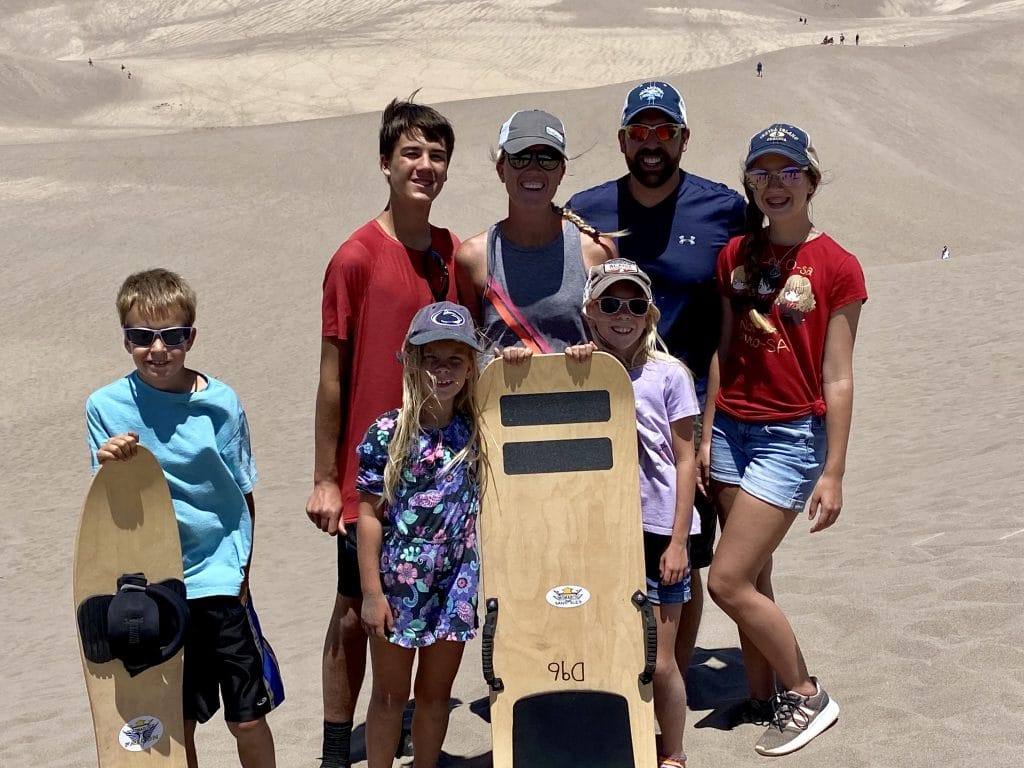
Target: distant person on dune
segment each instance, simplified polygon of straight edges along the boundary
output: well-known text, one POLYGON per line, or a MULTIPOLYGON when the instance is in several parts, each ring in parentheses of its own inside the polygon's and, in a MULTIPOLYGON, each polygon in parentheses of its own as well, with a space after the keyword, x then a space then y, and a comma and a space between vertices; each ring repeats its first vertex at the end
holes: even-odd
POLYGON ((855 36, 855 45, 858 46, 859 46, 859 34, 858 32, 855 36))
POLYGON ((941 252, 941 260, 948 260, 950 257, 950 252, 948 246, 944 246, 941 252))
POLYGON ((762 71, 763 69, 762 64, 759 60, 756 65, 756 76, 760 78, 764 76, 762 71))
POLYGON ((840 35, 840 44, 843 45, 845 44, 845 35, 846 34, 842 33, 840 35))

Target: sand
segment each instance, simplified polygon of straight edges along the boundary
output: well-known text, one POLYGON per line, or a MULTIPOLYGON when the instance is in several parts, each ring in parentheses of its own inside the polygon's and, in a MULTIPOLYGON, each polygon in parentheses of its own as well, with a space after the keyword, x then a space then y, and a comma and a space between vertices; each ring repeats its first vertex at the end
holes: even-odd
MULTIPOLYGON (((415 89, 452 119, 458 138, 449 180, 432 218, 467 238, 503 215, 504 195, 488 157, 500 124, 515 108, 550 108, 566 122, 573 161, 556 199, 625 172, 614 134, 624 93, 639 78, 666 77, 686 97, 693 134, 684 167, 735 186, 748 135, 776 120, 795 122, 813 135, 829 182, 814 201, 814 221, 862 259, 870 286, 856 351, 857 393, 843 516, 835 529, 809 537, 799 521, 776 557, 776 589, 811 665, 843 708, 840 723, 785 764, 922 768, 966 762, 998 768, 1020 766, 1024 713, 1024 671, 1021 569, 1024 564, 1024 499, 1019 470, 1024 419, 1022 333, 1024 151, 1019 140, 1024 90, 1024 2, 818 1, 808 8, 729 0, 712 9, 662 2, 512 0, 504 3, 281 0, 277 2, 6 0, 0 10, 0 329, 0 414, 7 449, 0 456, 0 511, 6 524, 0 578, 0 766, 60 765, 95 766, 93 737, 74 633, 70 578, 76 517, 90 475, 82 406, 89 392, 130 369, 119 339, 112 295, 128 271, 161 265, 183 272, 200 294, 199 335, 189 363, 231 383, 247 405, 261 477, 253 587, 262 621, 283 665, 289 700, 270 717, 281 766, 315 766, 320 744, 320 652, 335 585, 334 541, 314 530, 303 514, 312 466, 312 406, 317 373, 320 285, 326 261, 349 232, 380 211, 387 194, 375 158, 379 108, 415 89)), ((688 749, 694 766, 739 768, 766 764, 752 750, 757 728, 721 729, 721 704, 744 686, 733 625, 709 603, 689 679, 688 749)), ((457 682, 446 766, 489 766, 489 736, 478 644, 472 644, 457 682)), ((199 731, 199 755, 206 766, 233 765, 233 742, 219 719, 199 731)))

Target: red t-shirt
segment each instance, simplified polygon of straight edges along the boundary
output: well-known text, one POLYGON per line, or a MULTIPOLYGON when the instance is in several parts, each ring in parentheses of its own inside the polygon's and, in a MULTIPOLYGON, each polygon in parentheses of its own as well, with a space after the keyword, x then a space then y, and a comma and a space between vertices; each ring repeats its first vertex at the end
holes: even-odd
MULTIPOLYGON (((441 289, 440 268, 428 254, 410 249, 388 235, 376 221, 372 220, 354 232, 340 247, 328 264, 323 284, 322 315, 322 336, 348 341, 348 359, 343 361, 344 379, 342 383, 342 427, 338 456, 338 474, 343 503, 342 516, 346 525, 358 519, 358 496, 354 483, 358 468, 356 449, 373 420, 382 414, 402 405, 402 366, 397 358, 412 318, 419 309, 435 301, 431 288, 441 289)), ((459 241, 449 230, 431 227, 433 249, 441 255, 449 271, 449 286, 444 300, 457 301, 454 256, 459 241)))
POLYGON ((771 256, 763 265, 759 296, 771 311, 761 311, 777 331, 769 334, 755 326, 750 317, 741 258, 738 253, 742 237, 732 238, 719 254, 716 273, 720 293, 733 300, 734 316, 728 357, 721 369, 720 389, 715 402, 716 407, 736 419, 751 422, 787 421, 810 414, 823 415, 825 410, 822 382, 822 370, 827 327, 831 314, 852 302, 867 300, 867 294, 863 271, 855 256, 846 251, 827 235, 823 234, 791 251, 789 247, 772 246, 771 256))

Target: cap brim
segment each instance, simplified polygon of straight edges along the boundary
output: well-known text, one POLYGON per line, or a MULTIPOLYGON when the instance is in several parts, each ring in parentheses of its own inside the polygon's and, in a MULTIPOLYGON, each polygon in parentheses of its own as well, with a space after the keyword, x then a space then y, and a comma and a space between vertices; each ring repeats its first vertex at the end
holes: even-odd
POLYGON ((773 146, 758 150, 748 155, 745 164, 747 168, 756 160, 767 155, 774 154, 782 156, 795 162, 802 166, 811 166, 812 162, 806 154, 785 146, 773 146))
POLYGON ((674 113, 662 107, 654 105, 644 105, 644 106, 629 113, 624 115, 622 119, 622 126, 629 124, 636 116, 642 112, 650 110, 658 111, 670 118, 675 123, 685 126, 685 121, 679 113, 674 113))
POLYGON ((598 292, 590 292, 589 299, 597 299, 604 295, 611 286, 620 282, 630 282, 637 286, 643 291, 645 298, 652 299, 652 289, 650 284, 645 282, 640 278, 632 274, 621 274, 617 275, 607 275, 597 284, 598 292))
POLYGON ((419 333, 413 334, 408 337, 407 342, 415 346, 421 346, 432 342, 449 340, 465 344, 479 352, 484 350, 480 342, 474 338, 471 340, 465 335, 453 331, 439 330, 430 330, 419 333))
POLYGON ((553 149, 564 158, 565 154, 564 148, 548 137, 544 136, 528 136, 510 139, 500 148, 509 154, 515 154, 528 149, 531 147, 541 145, 553 149))

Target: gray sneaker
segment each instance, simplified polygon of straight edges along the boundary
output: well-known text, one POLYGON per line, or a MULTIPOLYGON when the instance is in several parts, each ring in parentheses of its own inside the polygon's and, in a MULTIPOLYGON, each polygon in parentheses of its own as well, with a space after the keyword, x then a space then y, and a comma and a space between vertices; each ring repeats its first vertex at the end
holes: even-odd
POLYGON ((775 702, 775 711, 772 722, 755 745, 755 749, 760 755, 775 756, 788 754, 799 749, 825 730, 837 720, 839 713, 839 705, 829 697, 816 678, 812 678, 818 692, 811 696, 804 696, 792 691, 786 691, 777 695, 775 702))

